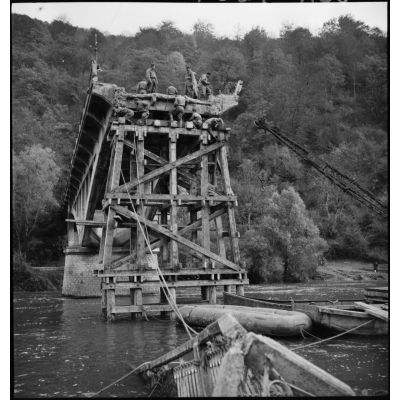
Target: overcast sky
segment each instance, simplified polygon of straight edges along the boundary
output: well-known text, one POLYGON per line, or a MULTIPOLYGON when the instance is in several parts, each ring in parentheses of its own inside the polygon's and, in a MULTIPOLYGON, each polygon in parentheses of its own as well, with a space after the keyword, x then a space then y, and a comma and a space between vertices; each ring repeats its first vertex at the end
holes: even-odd
POLYGON ((210 22, 214 25, 215 33, 219 36, 225 36, 234 37, 238 32, 242 34, 257 26, 264 28, 271 36, 277 37, 283 25, 289 23, 310 29, 312 33, 317 34, 324 22, 341 15, 348 14, 372 27, 377 27, 387 32, 387 3, 378 2, 366 3, 350 3, 346 2, 332 3, 274 3, 176 3, 119 3, 23 3, 12 5, 12 12, 26 14, 31 17, 50 22, 63 15, 72 25, 87 28, 93 27, 103 32, 108 32, 114 34, 135 34, 142 27, 156 26, 163 20, 172 20, 178 28, 185 32, 190 32, 195 22, 199 20, 210 22))

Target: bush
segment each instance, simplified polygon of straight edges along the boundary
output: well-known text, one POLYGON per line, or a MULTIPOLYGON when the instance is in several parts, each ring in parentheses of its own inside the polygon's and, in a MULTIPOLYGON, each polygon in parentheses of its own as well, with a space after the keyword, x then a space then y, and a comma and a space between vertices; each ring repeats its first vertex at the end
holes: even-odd
POLYGON ((243 237, 241 244, 243 255, 248 266, 249 277, 252 283, 285 281, 290 282, 300 282, 314 277, 318 266, 318 261, 327 248, 327 244, 319 235, 319 230, 308 215, 302 200, 292 187, 279 193, 275 191, 269 199, 265 217, 261 221, 255 228, 246 232, 243 237))
POLYGON ((62 274, 58 272, 38 272, 33 269, 30 264, 25 261, 21 256, 14 254, 13 259, 13 289, 16 291, 43 291, 56 290, 60 288, 62 284, 62 274))

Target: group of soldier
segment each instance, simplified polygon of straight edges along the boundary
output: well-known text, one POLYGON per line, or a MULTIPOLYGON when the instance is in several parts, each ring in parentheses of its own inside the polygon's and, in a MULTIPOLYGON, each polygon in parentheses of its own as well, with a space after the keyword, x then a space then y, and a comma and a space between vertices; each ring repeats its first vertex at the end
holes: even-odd
MULTIPOLYGON (((180 94, 174 86, 170 85, 166 90, 166 94, 175 97, 172 111, 170 113, 170 119, 171 123, 175 120, 179 122, 179 127, 182 127, 187 98, 190 97, 195 99, 202 98, 208 99, 211 94, 211 89, 209 79, 210 73, 208 72, 202 75, 198 81, 196 79, 196 73, 192 71, 189 65, 186 66, 185 95, 180 94)), ((158 85, 158 81, 154 63, 146 70, 146 80, 143 80, 138 83, 136 89, 137 94, 148 94, 155 93, 158 85)), ((136 111, 140 116, 137 122, 140 125, 145 125, 150 115, 149 109, 150 105, 148 102, 141 99, 137 99, 136 104, 136 111)), ((203 119, 194 104, 191 109, 192 112, 188 120, 193 123, 193 126, 198 129, 201 129, 203 125, 203 119)), ((224 129, 224 124, 222 118, 210 118, 205 121, 210 132, 214 129, 224 129)), ((118 110, 129 120, 134 117, 135 111, 125 108, 118 110)), ((155 94, 151 104, 157 100, 155 94)))
MULTIPOLYGON (((211 74, 208 72, 201 75, 198 81, 196 79, 196 72, 192 71, 190 65, 186 65, 185 91, 185 95, 195 99, 201 98, 208 99, 212 92, 211 89, 211 85, 209 79, 211 74)), ((150 67, 146 71, 146 80, 140 81, 137 85, 136 90, 138 94, 155 93, 158 86, 158 81, 154 63, 152 63, 150 67)), ((173 86, 169 86, 167 89, 167 94, 172 95, 178 95, 178 90, 173 86)))

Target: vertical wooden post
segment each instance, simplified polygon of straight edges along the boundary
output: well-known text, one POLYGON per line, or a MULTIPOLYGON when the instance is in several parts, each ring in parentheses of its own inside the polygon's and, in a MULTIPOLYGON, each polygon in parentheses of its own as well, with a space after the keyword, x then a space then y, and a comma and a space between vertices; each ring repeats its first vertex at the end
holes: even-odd
MULTIPOLYGON (((169 254, 168 245, 169 247, 168 241, 165 239, 161 241, 162 245, 161 246, 161 253, 162 267, 164 267, 164 268, 168 265, 169 259, 169 254)), ((167 225, 168 223, 168 211, 166 210, 162 210, 161 213, 161 224, 163 225, 167 225)))
MULTIPOLYGON (((130 251, 131 259, 129 264, 131 265, 132 264, 133 269, 137 269, 138 265, 137 264, 137 256, 136 259, 136 263, 133 263, 132 256, 136 252, 137 232, 137 226, 135 227, 131 227, 130 230, 130 251)), ((138 174, 137 175, 136 153, 136 149, 132 149, 131 153, 130 154, 130 181, 136 179, 138 174)), ((131 269, 130 266, 129 269, 131 269)))
MULTIPOLYGON (((177 149, 176 147, 177 143, 177 137, 176 132, 170 131, 169 139, 169 163, 176 161, 177 149)), ((174 269, 178 268, 179 263, 178 246, 177 242, 173 240, 170 240, 170 260, 171 268, 174 269)), ((170 227, 172 232, 176 234, 178 232, 177 209, 176 201, 171 199, 170 216, 170 227)), ((171 195, 177 195, 177 169, 173 168, 170 172, 169 191, 171 195)))
MULTIPOLYGON (((233 204, 229 203, 227 209, 229 225, 230 236, 233 260, 238 266, 240 262, 240 255, 238 239, 238 234, 237 234, 235 218, 233 204)), ((220 150, 220 154, 222 174, 224 183, 225 191, 227 195, 233 195, 233 191, 231 187, 226 149, 226 146, 223 146, 220 150)))
POLYGON ((236 285, 236 294, 239 295, 244 296, 244 286, 243 284, 241 285, 236 285))
POLYGON ((101 309, 102 313, 105 318, 107 317, 107 291, 103 289, 101 291, 101 309))
POLYGON ((106 290, 107 294, 106 292, 107 309, 106 307, 107 315, 107 320, 108 322, 112 322, 114 320, 115 316, 112 311, 113 311, 113 307, 115 306, 115 289, 108 289, 106 290))
MULTIPOLYGON (((134 288, 130 289, 130 295, 131 305, 140 306, 143 304, 142 293, 142 288, 134 288)), ((131 318, 134 319, 138 318, 140 317, 142 313, 140 312, 135 312, 131 313, 131 318)))
MULTIPOLYGON (((171 295, 171 298, 172 302, 176 304, 176 288, 174 287, 169 287, 169 291, 171 295)), ((176 319, 176 315, 174 311, 170 311, 169 314, 169 318, 170 320, 174 320, 176 319)))
POLYGON ((216 304, 217 298, 217 287, 215 286, 210 286, 209 289, 209 303, 212 304, 216 304))
POLYGON ((227 158, 226 145, 224 145, 224 146, 220 148, 221 169, 224 185, 226 194, 229 195, 233 195, 233 191, 231 186, 229 173, 228 162, 227 158))
MULTIPOLYGON (((190 194, 193 195, 197 195, 197 188, 196 181, 191 181, 190 184, 190 194)), ((191 209, 190 214, 190 223, 194 223, 197 219, 197 211, 192 211, 191 209)), ((193 230, 191 233, 191 238, 192 242, 196 243, 197 241, 197 234, 198 236, 197 230, 193 230)), ((191 259, 191 263, 193 268, 198 263, 196 257, 192 256, 191 259)))
MULTIPOLYGON (((209 177, 208 164, 208 153, 202 157, 201 166, 201 196, 203 197, 202 204, 202 246, 207 249, 210 249, 210 222, 209 218, 210 212, 208 201, 205 199, 208 194, 209 177)), ((207 135, 203 135, 202 141, 200 147, 202 149, 207 149, 207 135)), ((203 268, 207 268, 209 265, 209 259, 203 256, 203 268)))
POLYGON ((238 239, 238 233, 236 229, 236 224, 235 220, 234 209, 232 204, 228 204, 228 209, 227 207, 228 214, 229 226, 231 243, 233 258, 234 263, 238 265, 239 265, 240 261, 240 253, 238 239))
POLYGON ((222 257, 226 258, 226 253, 225 242, 223 234, 223 230, 222 217, 220 216, 215 219, 216 234, 217 238, 217 243, 219 251, 219 255, 222 257))
MULTIPOLYGON (((137 173, 139 179, 144 175, 144 135, 142 130, 139 130, 137 139, 136 144, 137 173)), ((144 262, 145 260, 145 239, 143 234, 139 223, 137 223, 137 231, 136 233, 137 237, 136 245, 137 265, 141 271, 145 266, 144 262)), ((137 207, 137 215, 144 217, 144 207, 140 203, 137 207)), ((138 193, 144 193, 144 186, 139 180, 138 190, 138 193)))
MULTIPOLYGON (((107 192, 119 186, 120 177, 123 151, 124 129, 117 130, 117 135, 116 142, 114 146, 114 154, 110 168, 109 181, 107 182, 108 186, 105 191, 107 192)), ((108 268, 112 258, 112 244, 114 235, 115 223, 114 219, 115 215, 115 211, 109 208, 108 210, 106 226, 103 229, 104 238, 102 238, 102 242, 104 239, 104 244, 101 249, 104 255, 100 254, 100 258, 102 259, 104 269, 108 268)))

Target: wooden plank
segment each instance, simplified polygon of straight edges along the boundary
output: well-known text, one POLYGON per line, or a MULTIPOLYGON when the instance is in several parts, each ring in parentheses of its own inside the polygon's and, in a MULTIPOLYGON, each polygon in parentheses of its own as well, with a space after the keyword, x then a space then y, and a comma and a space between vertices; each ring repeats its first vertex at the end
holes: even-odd
POLYGON ((119 214, 125 217, 125 218, 137 220, 147 225, 151 229, 164 235, 199 253, 208 257, 221 264, 233 269, 233 270, 237 271, 241 268, 239 266, 200 246, 177 234, 175 234, 157 224, 142 217, 138 215, 136 215, 132 212, 119 206, 111 205, 111 208, 115 210, 119 214))
MULTIPOLYGON (((167 282, 167 286, 170 288, 197 287, 217 287, 227 285, 236 285, 239 283, 243 285, 249 284, 248 279, 222 279, 218 280, 186 280, 170 282, 167 282)), ((153 287, 156 285, 165 286, 162 282, 152 281, 142 283, 125 281, 126 282, 108 283, 102 283, 102 288, 106 289, 111 288, 127 289, 139 287, 145 288, 148 287, 153 287)))
MULTIPOLYGON (((235 275, 239 276, 239 272, 245 272, 244 268, 238 272, 234 272, 228 268, 217 268, 210 270, 206 270, 206 271, 202 268, 184 268, 179 271, 174 271, 170 269, 163 269, 163 273, 164 277, 182 275, 211 275, 211 273, 223 275, 224 274, 235 275)), ((137 270, 127 270, 123 271, 117 271, 109 273, 99 273, 98 276, 105 277, 120 277, 141 276, 147 279, 154 275, 154 272, 147 271, 141 272, 137 270)))
POLYGON ((172 200, 183 202, 200 202, 206 200, 206 201, 223 202, 233 202, 237 201, 237 196, 233 195, 216 195, 212 196, 206 195, 205 196, 199 195, 190 195, 192 194, 185 195, 179 194, 171 195, 173 194, 153 193, 149 194, 143 193, 140 195, 137 193, 128 194, 125 190, 125 192, 116 192, 110 193, 110 192, 105 195, 105 198, 109 199, 138 200, 158 202, 169 202, 172 200))
POLYGON ((64 220, 68 223, 74 223, 77 225, 84 225, 94 227, 103 227, 105 226, 105 222, 99 221, 81 220, 69 219, 64 220))
POLYGON ((172 307, 168 304, 151 304, 147 305, 123 305, 115 306, 112 308, 112 312, 116 314, 129 313, 134 313, 151 312, 172 311, 172 307))
POLYGON ((377 318, 381 319, 385 321, 389 321, 389 316, 387 311, 385 311, 378 307, 362 302, 355 302, 355 304, 364 310, 369 314, 377 318))
MULTIPOLYGON (((144 175, 140 180, 140 183, 143 183, 154 179, 159 176, 164 174, 184 164, 199 158, 206 154, 207 154, 220 148, 225 144, 222 143, 216 143, 209 146, 205 149, 202 149, 177 160, 169 163, 144 175)), ((131 189, 135 187, 139 184, 139 182, 137 179, 125 185, 123 185, 115 189, 114 192, 118 191, 123 192, 131 189)))

